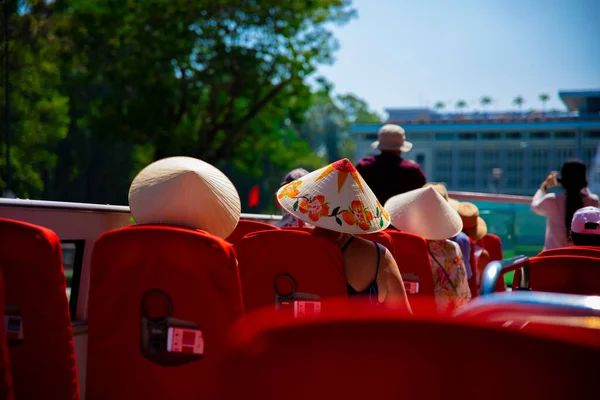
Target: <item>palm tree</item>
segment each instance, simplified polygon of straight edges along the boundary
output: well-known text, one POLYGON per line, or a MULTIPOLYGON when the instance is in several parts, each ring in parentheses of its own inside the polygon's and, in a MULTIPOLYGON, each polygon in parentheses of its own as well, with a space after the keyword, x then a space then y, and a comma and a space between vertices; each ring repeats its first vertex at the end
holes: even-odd
POLYGON ((483 96, 482 98, 481 96, 480 103, 481 105, 484 109, 485 110, 487 106, 489 106, 492 102, 492 98, 488 96, 483 96))
POLYGON ((550 97, 548 94, 543 93, 539 95, 539 100, 542 102, 543 106, 543 110, 545 113, 546 107, 546 103, 549 101, 550 97))
POLYGON ((458 100, 455 107, 459 110, 461 110, 467 107, 467 102, 464 100, 458 100))
POLYGON ((445 103, 442 101, 437 101, 434 106, 434 109, 439 112, 440 111, 445 108, 445 103))
POLYGON ((519 111, 523 110, 522 109, 522 107, 525 102, 525 101, 522 96, 518 96, 514 98, 513 103, 513 104, 519 108, 519 111))

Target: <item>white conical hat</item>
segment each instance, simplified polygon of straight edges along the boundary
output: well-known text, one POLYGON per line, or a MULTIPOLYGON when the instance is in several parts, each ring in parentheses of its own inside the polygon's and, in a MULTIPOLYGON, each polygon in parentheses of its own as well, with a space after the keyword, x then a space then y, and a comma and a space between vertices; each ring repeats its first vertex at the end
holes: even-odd
POLYGON ((443 240, 451 238, 457 235, 463 229, 462 221, 459 215, 452 207, 432 186, 410 191, 393 197, 388 200, 384 206, 391 218, 391 224, 399 230, 415 234, 423 237, 428 240, 443 240))
POLYGON ((237 225, 241 214, 241 204, 238 192, 232 183, 220 170, 201 160, 188 157, 172 157, 157 161, 144 168, 133 180, 129 193, 129 203, 131 212, 137 224, 168 224, 203 230, 221 238, 227 238, 237 225))
POLYGON ((342 159, 302 177, 280 188, 277 194, 277 198, 284 209, 296 217, 315 226, 343 233, 360 234, 376 232, 384 229, 389 226, 389 216, 353 165, 348 159, 342 159))

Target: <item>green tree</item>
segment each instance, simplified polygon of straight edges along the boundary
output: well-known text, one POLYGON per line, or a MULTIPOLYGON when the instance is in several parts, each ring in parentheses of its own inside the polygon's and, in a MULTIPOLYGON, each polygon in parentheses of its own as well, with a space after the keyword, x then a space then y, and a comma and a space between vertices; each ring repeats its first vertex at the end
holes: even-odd
POLYGON ((455 106, 459 112, 460 112, 466 108, 467 106, 467 102, 464 100, 458 100, 455 106))
POLYGON ((550 97, 548 94, 543 93, 539 95, 539 100, 542 102, 543 108, 544 113, 546 109, 546 103, 549 101, 550 97))
MULTIPOLYGON (((60 91, 61 79, 58 54, 65 43, 57 33, 55 28, 64 22, 60 15, 54 15, 49 4, 42 1, 27 2, 12 0, 7 0, 7 8, 10 16, 9 27, 9 89, 3 79, 0 85, 0 108, 4 111, 5 101, 5 91, 9 90, 10 104, 11 165, 13 182, 13 192, 20 198, 40 198, 47 194, 45 184, 56 163, 55 145, 66 135, 69 122, 68 111, 68 98, 60 91)), ((1 173, 0 187, 6 188, 6 167, 5 158, 7 150, 3 142, 1 149, 0 167, 1 173)), ((6 50, 3 46, 0 58, 4 60, 6 50)), ((5 67, 3 62, 0 75, 4 77, 5 67)), ((2 29, 0 42, 4 43, 4 29, 2 29)), ((6 134, 2 124, 2 138, 6 134)))
POLYGON ((434 109, 438 112, 440 112, 445 108, 446 104, 442 101, 437 101, 434 106, 434 109))
POLYGON ((523 106, 525 102, 524 98, 522 96, 518 96, 513 99, 513 105, 514 105, 519 108, 519 111, 521 111, 523 106))

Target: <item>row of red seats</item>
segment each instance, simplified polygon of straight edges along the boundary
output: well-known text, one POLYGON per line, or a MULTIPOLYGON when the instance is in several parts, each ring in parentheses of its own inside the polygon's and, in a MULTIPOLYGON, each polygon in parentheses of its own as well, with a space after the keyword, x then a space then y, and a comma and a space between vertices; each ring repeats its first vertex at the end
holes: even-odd
MULTIPOLYGON (((375 241, 387 248, 396 260, 406 285, 408 294, 416 294, 417 287, 419 295, 431 297, 434 293, 433 280, 427 243, 425 239, 417 235, 392 229, 388 229, 381 232, 360 236, 366 239, 375 241), (418 285, 412 284, 418 281, 418 285)), ((277 246, 269 245, 278 237, 282 238, 281 242, 285 242, 285 235, 264 235, 264 239, 252 238, 252 246, 239 246, 243 238, 252 233, 269 231, 296 230, 309 232, 313 229, 305 226, 299 227, 291 227, 280 229, 272 225, 255 221, 241 220, 231 235, 226 239, 236 247, 236 252, 246 260, 246 253, 250 252, 254 258, 259 251, 254 249, 271 249, 277 246)), ((501 242, 498 236, 488 233, 484 238, 476 243, 472 241, 471 254, 463 256, 471 258, 473 271, 477 274, 474 258, 475 243, 489 251, 490 261, 503 260, 501 242)), ((473 295, 477 296, 477 280, 476 275, 470 283, 473 295)), ((504 291, 504 285, 499 282, 497 290, 504 291)), ((264 257, 270 257, 273 251, 267 251, 264 257)))
MULTIPOLYGON (((290 231, 282 236, 263 231, 249 235, 239 244, 237 257, 231 245, 207 233, 165 226, 134 226, 105 233, 96 243, 92 256, 89 301, 89 328, 87 378, 88 399, 145 397, 152 398, 175 397, 206 393, 204 385, 219 379, 221 373, 215 366, 219 356, 228 345, 224 337, 227 328, 242 315, 245 301, 247 308, 274 303, 273 270, 259 262, 253 265, 244 258, 260 257, 274 267, 289 272, 284 266, 298 263, 294 273, 304 274, 303 269, 315 274, 311 280, 298 279, 297 291, 325 295, 319 287, 303 287, 310 281, 317 282, 328 274, 339 282, 334 295, 345 293, 345 282, 339 248, 325 251, 330 243, 307 247, 297 241, 314 244, 321 239, 305 233, 290 231), (199 323, 206 346, 203 360, 169 368, 149 361, 140 351, 142 300, 149 291, 159 288, 169 295, 172 318, 199 323), (315 251, 321 247, 334 268, 324 268, 315 251), (266 240, 259 243, 259 237, 286 237, 275 243, 266 240), (250 270, 259 271, 265 279, 254 278, 250 270), (262 246, 259 250, 252 243, 262 246)), ((14 221, 0 220, 1 270, 7 283, 6 302, 18 308, 24 323, 26 339, 20 347, 9 348, 16 399, 48 398, 75 399, 79 397, 79 390, 59 240, 53 232, 43 228, 14 221)))

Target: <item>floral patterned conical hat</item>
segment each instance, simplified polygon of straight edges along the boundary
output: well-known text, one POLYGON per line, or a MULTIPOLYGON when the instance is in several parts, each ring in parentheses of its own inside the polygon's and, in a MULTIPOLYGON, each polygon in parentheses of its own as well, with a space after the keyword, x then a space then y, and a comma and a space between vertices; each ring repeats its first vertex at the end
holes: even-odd
POLYGON ((342 159, 302 177, 280 188, 277 194, 277 198, 284 209, 299 219, 318 227, 344 233, 357 234, 371 233, 383 230, 389 226, 390 222, 389 216, 368 186, 353 165, 348 159, 342 159))

